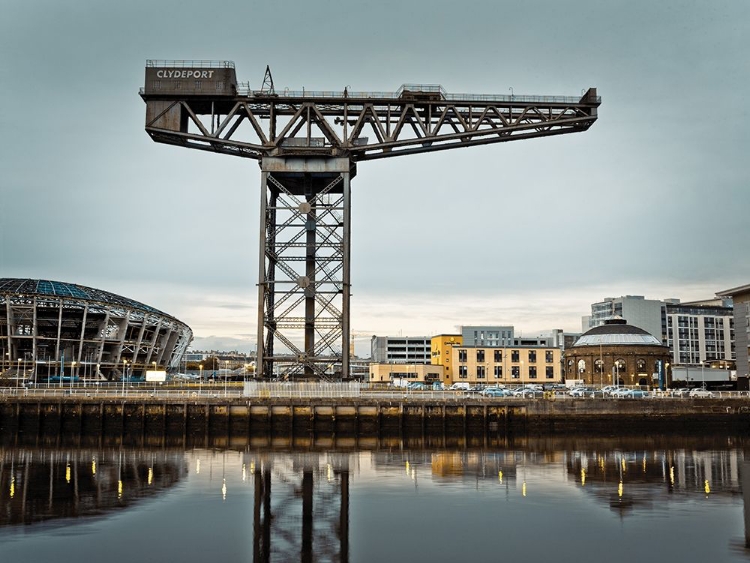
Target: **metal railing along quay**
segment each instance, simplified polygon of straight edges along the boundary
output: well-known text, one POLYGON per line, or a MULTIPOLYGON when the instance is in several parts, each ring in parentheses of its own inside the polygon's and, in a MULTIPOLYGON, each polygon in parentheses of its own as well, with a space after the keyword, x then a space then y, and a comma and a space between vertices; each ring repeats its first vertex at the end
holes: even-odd
POLYGON ((511 396, 497 397, 459 390, 417 390, 393 388, 375 388, 359 383, 288 383, 240 382, 236 383, 176 383, 157 385, 146 383, 121 385, 117 383, 94 385, 90 384, 56 385, 29 387, 0 387, 0 400, 22 397, 30 399, 91 398, 136 400, 155 399, 178 401, 183 400, 210 399, 313 399, 361 398, 389 400, 430 401, 463 401, 467 400, 493 402, 548 401, 633 401, 696 400, 712 399, 719 400, 750 400, 750 391, 710 391, 710 397, 690 397, 688 393, 677 393, 673 391, 651 391, 647 397, 637 398, 612 396, 595 392, 593 396, 574 397, 564 392, 549 392, 528 394, 524 396, 511 396))

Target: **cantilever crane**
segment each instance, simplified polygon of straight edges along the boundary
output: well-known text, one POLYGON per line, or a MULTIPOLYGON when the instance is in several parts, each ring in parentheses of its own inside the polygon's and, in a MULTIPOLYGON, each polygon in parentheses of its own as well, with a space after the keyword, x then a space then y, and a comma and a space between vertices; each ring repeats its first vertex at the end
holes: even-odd
POLYGON ((437 85, 404 85, 395 92, 326 91, 276 92, 270 79, 260 91, 238 83, 232 61, 147 61, 145 86, 140 93, 146 104, 146 132, 157 142, 255 159, 260 162, 262 191, 258 304, 258 377, 270 377, 274 361, 288 361, 290 352, 296 358, 295 376, 324 378, 328 365, 341 360, 343 377, 348 378, 350 353, 350 181, 356 174, 356 163, 360 161, 585 131, 595 122, 601 101, 593 87, 579 97, 449 94, 437 85), (288 351, 279 354, 279 344, 288 351))

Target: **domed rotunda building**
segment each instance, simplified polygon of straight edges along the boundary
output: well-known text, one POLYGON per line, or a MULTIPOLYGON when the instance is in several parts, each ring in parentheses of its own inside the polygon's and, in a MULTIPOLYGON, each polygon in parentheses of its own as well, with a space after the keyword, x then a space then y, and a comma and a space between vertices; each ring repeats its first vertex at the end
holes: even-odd
POLYGON ((597 386, 602 385, 665 387, 671 385, 670 354, 669 348, 661 343, 658 338, 635 326, 630 325, 621 317, 606 320, 605 324, 592 328, 579 337, 572 347, 566 349, 564 362, 566 378, 583 380, 584 384, 597 386))

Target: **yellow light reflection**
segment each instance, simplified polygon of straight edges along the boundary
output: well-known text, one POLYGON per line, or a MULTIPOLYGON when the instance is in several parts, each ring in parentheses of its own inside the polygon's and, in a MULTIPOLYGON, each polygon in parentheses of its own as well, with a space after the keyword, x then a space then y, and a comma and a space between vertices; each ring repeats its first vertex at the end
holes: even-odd
POLYGON ((151 485, 153 481, 153 468, 151 467, 149 467, 148 474, 148 485, 151 485))
POLYGON ((502 484, 503 482, 503 472, 501 469, 498 473, 498 475, 499 483, 502 484))
POLYGON ((706 494, 709 494, 711 492, 709 482, 710 481, 706 480, 704 482, 704 490, 706 494))
POLYGON ((670 482, 673 487, 675 483, 675 470, 674 466, 670 466, 670 482))
POLYGON ((71 477, 71 471, 70 464, 67 464, 66 467, 66 472, 65 476, 67 484, 68 483, 70 483, 71 477))
POLYGON ((198 459, 196 463, 196 474, 200 474, 200 459, 198 459))
POLYGON ((250 471, 251 473, 255 473, 255 463, 253 460, 250 465, 250 471))
POLYGON ((618 487, 618 496, 621 497, 622 497, 623 493, 623 483, 624 482, 620 481, 618 487))
POLYGON ((527 486, 525 480, 522 484, 522 496, 525 497, 526 497, 527 493, 527 486))
POLYGON ((96 457, 92 458, 92 462, 91 467, 92 475, 96 475, 96 457))
POLYGON ((12 477, 10 481, 10 496, 11 500, 14 496, 15 492, 15 477, 12 477))
POLYGON ((242 481, 245 482, 247 473, 246 470, 246 464, 243 463, 242 468, 242 481))
POLYGON ((626 472, 626 464, 624 458, 621 458, 621 467, 624 473, 625 470, 626 472))
POLYGON ((416 470, 413 468, 411 471, 411 476, 412 480, 415 480, 416 476, 416 470))
POLYGON ((223 480, 222 487, 221 492, 222 490, 222 496, 223 500, 226 500, 227 490, 226 484, 226 480, 224 478, 223 480))
POLYGON ((121 499, 123 494, 123 482, 124 481, 120 480, 118 482, 118 499, 121 499))
POLYGON ((405 466, 407 477, 410 473, 410 465, 409 461, 406 461, 405 466))
POLYGON ((581 471, 581 485, 584 486, 585 486, 586 477, 586 473, 585 469, 582 468, 581 471))
POLYGON ((326 474, 328 482, 331 482, 333 479, 333 471, 332 466, 331 464, 327 464, 326 474))
POLYGON ((644 455, 642 464, 643 466, 643 472, 646 473, 647 469, 647 465, 646 458, 644 455))

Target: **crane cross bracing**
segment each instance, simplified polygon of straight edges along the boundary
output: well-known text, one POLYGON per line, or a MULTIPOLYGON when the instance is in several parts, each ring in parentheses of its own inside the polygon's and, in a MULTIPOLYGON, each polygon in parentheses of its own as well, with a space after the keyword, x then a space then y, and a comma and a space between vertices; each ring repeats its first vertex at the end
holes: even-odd
POLYGON ((323 378, 332 362, 341 362, 343 378, 349 377, 350 337, 349 310, 350 290, 350 181, 356 174, 356 163, 360 161, 585 131, 595 122, 601 101, 593 87, 579 97, 453 94, 436 85, 404 85, 394 92, 323 91, 275 91, 268 71, 261 91, 237 82, 232 61, 146 61, 146 83, 140 94, 146 103, 146 132, 157 142, 260 160, 262 188, 258 320, 258 376, 270 377, 274 362, 289 360, 290 353, 297 361, 298 370, 292 376, 323 378))

